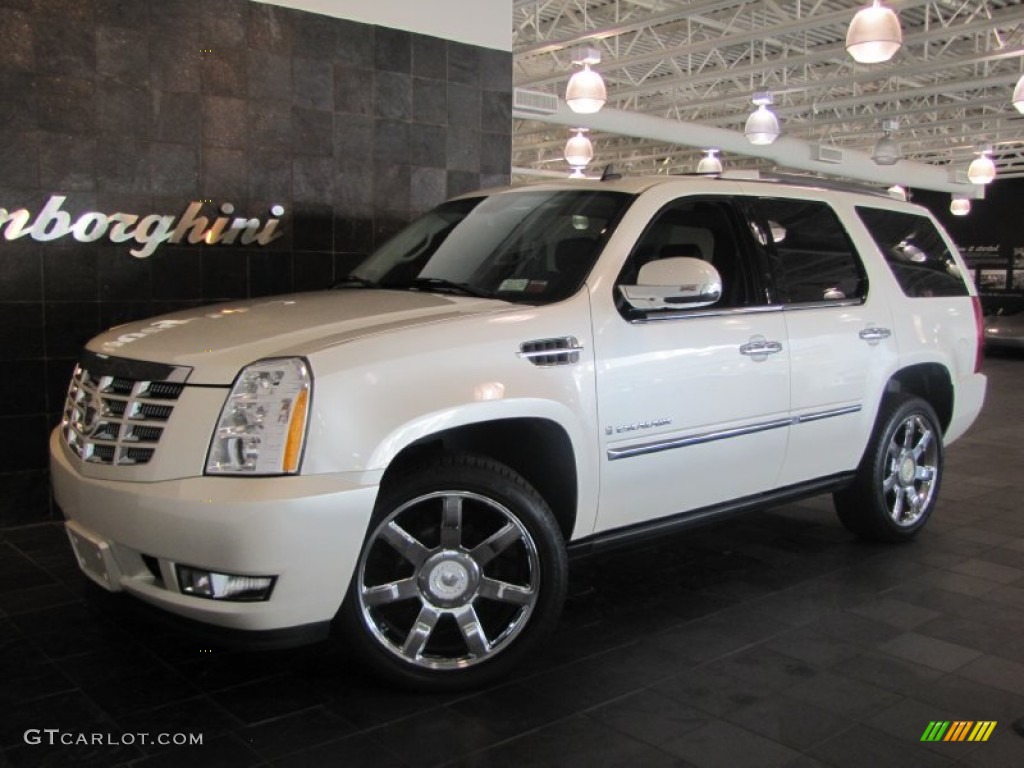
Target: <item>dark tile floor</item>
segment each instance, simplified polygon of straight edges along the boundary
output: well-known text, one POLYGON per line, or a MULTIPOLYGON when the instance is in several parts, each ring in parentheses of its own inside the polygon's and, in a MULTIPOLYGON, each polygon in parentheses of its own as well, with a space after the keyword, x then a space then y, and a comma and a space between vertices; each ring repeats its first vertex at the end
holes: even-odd
POLYGON ((989 359, 990 396, 980 423, 949 451, 941 505, 926 531, 912 544, 894 547, 859 543, 839 527, 826 498, 788 506, 665 541, 658 546, 573 564, 571 597, 558 630, 534 660, 503 685, 469 694, 433 696, 395 692, 362 675, 340 639, 292 652, 238 653, 203 645, 140 614, 130 600, 100 593, 76 571, 60 526, 49 523, 0 533, 0 766, 314 766, 553 766, 850 767, 1024 766, 1024 518, 1021 495, 1024 358, 989 359), (982 743, 920 742, 924 729, 934 720, 998 721, 989 741, 982 743), (145 743, 141 734, 200 734, 202 745, 180 746, 145 743))

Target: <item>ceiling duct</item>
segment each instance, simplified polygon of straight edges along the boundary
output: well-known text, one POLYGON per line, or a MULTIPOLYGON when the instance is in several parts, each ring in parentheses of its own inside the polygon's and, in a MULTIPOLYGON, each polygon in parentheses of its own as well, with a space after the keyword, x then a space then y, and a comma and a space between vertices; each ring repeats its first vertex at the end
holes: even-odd
POLYGON ((538 114, 555 114, 558 110, 559 100, 556 95, 540 91, 536 91, 516 87, 513 92, 513 109, 538 114))
POLYGON ((812 145, 812 158, 820 162, 835 164, 843 163, 845 157, 844 150, 830 145, 812 145))

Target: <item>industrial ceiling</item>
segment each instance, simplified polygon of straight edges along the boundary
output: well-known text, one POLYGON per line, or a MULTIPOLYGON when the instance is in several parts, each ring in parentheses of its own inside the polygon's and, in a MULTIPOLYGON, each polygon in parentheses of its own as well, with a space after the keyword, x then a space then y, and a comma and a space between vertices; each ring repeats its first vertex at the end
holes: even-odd
MULTIPOLYGON (((573 56, 581 45, 599 49, 602 61, 594 67, 607 83, 609 112, 626 112, 742 134, 754 91, 771 91, 785 138, 850 152, 870 164, 868 156, 883 133, 882 120, 898 119, 899 127, 892 133, 909 165, 942 166, 952 178, 967 167, 981 145, 991 144, 999 178, 1024 177, 1024 117, 1010 104, 1014 87, 1024 71, 1024 4, 1009 0, 892 0, 885 3, 899 14, 904 44, 892 60, 882 64, 857 64, 844 49, 850 19, 869 1, 828 0, 513 0, 514 86, 564 97, 567 81, 574 71, 573 56)), ((589 133, 595 150, 594 167, 612 163, 619 172, 634 174, 693 172, 708 142, 694 140, 695 145, 653 139, 620 119, 615 133, 596 129, 589 133)), ((570 133, 567 126, 529 117, 519 110, 513 128, 513 168, 530 173, 569 173, 562 152, 570 133)), ((767 158, 742 154, 737 150, 723 152, 726 168, 763 168, 784 165, 767 158)))

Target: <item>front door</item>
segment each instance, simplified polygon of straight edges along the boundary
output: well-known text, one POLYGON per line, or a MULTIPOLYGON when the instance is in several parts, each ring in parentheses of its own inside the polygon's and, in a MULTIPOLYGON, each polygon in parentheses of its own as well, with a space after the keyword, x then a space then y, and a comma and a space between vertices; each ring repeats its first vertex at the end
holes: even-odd
POLYGON ((722 275, 723 296, 715 306, 701 309, 639 312, 628 307, 615 289, 594 290, 595 337, 602 468, 597 531, 688 512, 775 488, 786 447, 789 421, 790 356, 783 312, 766 302, 755 251, 747 241, 748 227, 727 198, 707 196, 669 200, 643 233, 616 282, 634 284, 639 268, 649 261, 677 255, 707 259, 722 275))

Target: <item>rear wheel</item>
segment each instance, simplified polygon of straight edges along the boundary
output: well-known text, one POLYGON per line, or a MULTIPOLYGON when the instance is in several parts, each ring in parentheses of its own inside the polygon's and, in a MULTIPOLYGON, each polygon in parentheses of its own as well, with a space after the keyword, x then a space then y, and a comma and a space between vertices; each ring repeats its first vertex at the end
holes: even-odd
POLYGON ((562 537, 544 501, 524 479, 507 467, 484 457, 448 456, 405 475, 396 485, 382 491, 343 611, 346 628, 362 655, 380 672, 403 685, 432 690, 450 690, 483 684, 508 672, 555 623, 563 603, 567 579, 566 555, 562 537))
POLYGON ((925 525, 936 504, 942 473, 943 451, 941 429, 935 412, 925 400, 912 396, 898 395, 887 398, 883 405, 871 442, 858 470, 854 483, 848 488, 834 494, 835 507, 843 526, 857 535, 884 541, 901 541, 910 539, 925 525))

